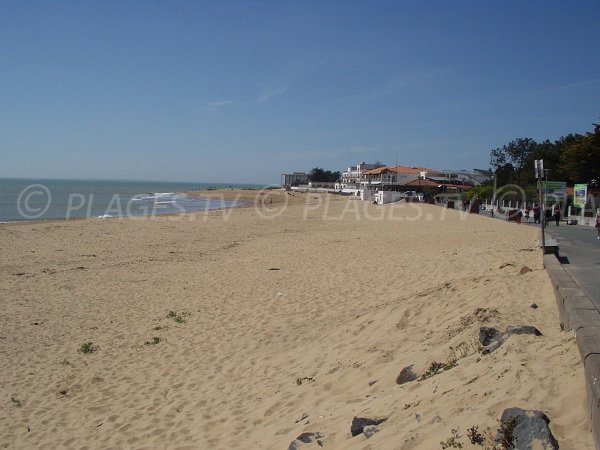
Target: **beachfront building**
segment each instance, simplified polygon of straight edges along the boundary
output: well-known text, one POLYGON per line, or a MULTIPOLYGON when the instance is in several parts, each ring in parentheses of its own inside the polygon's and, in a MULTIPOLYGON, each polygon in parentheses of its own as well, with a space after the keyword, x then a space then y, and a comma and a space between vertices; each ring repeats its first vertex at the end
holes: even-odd
POLYGON ((435 201, 435 203, 448 203, 448 201, 460 202, 467 190, 471 188, 471 185, 466 185, 461 180, 457 183, 443 177, 424 177, 407 183, 405 187, 422 193, 428 199, 435 201))
POLYGON ((424 179, 428 174, 439 175, 439 171, 433 169, 403 166, 395 165, 397 166, 387 166, 381 167, 364 172, 361 177, 361 186, 363 189, 378 190, 403 190, 406 185, 413 181, 420 179, 424 179))
POLYGON ((282 187, 288 188, 293 186, 308 185, 309 179, 309 175, 303 172, 294 172, 289 174, 285 174, 285 173, 281 175, 281 183, 282 187))
POLYGON ((342 173, 340 181, 335 186, 336 190, 344 190, 359 189, 360 187, 362 176, 365 172, 385 166, 379 163, 368 164, 364 162, 360 162, 355 166, 349 167, 344 171, 342 173))

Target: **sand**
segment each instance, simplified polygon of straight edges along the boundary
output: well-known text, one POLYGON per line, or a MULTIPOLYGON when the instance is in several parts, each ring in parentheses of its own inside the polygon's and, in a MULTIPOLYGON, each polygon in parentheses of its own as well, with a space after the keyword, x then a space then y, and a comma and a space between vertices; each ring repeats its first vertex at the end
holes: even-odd
POLYGON ((536 229, 427 205, 399 204, 378 206, 355 200, 320 195, 246 192, 245 198, 258 198, 254 206, 241 209, 154 218, 59 221, 0 225, 0 358, 0 447, 15 449, 48 448, 96 448, 285 449, 301 432, 321 432, 324 449, 436 449, 457 430, 464 448, 473 448, 466 435, 466 428, 496 429, 503 409, 514 406, 545 411, 562 450, 593 448, 586 417, 584 372, 573 334, 560 331, 551 283, 542 265, 536 229), (511 336, 496 352, 482 356, 477 345, 480 325, 505 329, 506 325, 536 325, 544 336, 511 336), (399 385, 395 381, 402 368, 412 364, 416 373, 423 374, 433 361, 446 362, 456 357, 457 366, 427 379, 399 385), (371 438, 349 434, 353 416, 388 419, 371 438), (81 353, 83 343, 92 343, 92 353, 81 353))

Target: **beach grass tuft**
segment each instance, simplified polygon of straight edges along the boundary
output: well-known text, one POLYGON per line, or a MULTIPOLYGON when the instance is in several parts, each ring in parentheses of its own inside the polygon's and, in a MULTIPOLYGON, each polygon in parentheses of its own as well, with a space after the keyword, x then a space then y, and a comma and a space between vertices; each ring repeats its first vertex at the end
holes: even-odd
POLYGON ((85 354, 89 354, 94 352, 98 349, 97 348, 92 342, 87 342, 83 344, 82 344, 79 350, 81 353, 85 354))
POLYGON ((159 337, 153 337, 152 341, 147 341, 146 340, 145 345, 154 345, 158 344, 163 340, 159 337))
POLYGON ((177 323, 185 323, 185 318, 190 316, 190 313, 185 311, 180 313, 170 310, 166 317, 170 319, 172 319, 177 323))
POLYGON ((418 378, 418 381, 423 381, 445 371, 450 370, 458 365, 457 359, 451 358, 447 362, 443 363, 433 361, 430 366, 426 372, 418 378))

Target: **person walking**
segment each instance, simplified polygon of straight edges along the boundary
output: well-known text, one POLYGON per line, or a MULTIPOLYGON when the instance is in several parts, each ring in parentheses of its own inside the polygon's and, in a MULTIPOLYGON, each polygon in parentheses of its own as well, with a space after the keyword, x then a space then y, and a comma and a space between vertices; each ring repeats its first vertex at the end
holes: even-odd
POLYGON ((539 206, 534 206, 533 210, 534 222, 535 223, 540 223, 540 210, 539 206))
POLYGON ((552 212, 550 208, 546 208, 545 213, 545 222, 544 227, 547 227, 550 220, 551 220, 552 216, 552 212))
POLYGON ((554 214, 554 218, 555 220, 556 226, 559 226, 560 218, 561 218, 561 214, 559 209, 558 206, 555 210, 554 214))
POLYGON ((600 240, 600 209, 597 213, 596 217, 595 226, 598 235, 597 238, 598 239, 600 240))

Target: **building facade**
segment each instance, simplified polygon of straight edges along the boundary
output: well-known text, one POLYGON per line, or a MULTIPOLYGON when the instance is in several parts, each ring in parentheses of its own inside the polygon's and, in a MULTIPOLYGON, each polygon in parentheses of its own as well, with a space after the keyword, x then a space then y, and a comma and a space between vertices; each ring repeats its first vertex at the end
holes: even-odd
POLYGON ((294 172, 290 174, 285 174, 285 173, 281 175, 281 184, 283 187, 287 187, 303 185, 308 185, 309 175, 303 172, 294 172))

